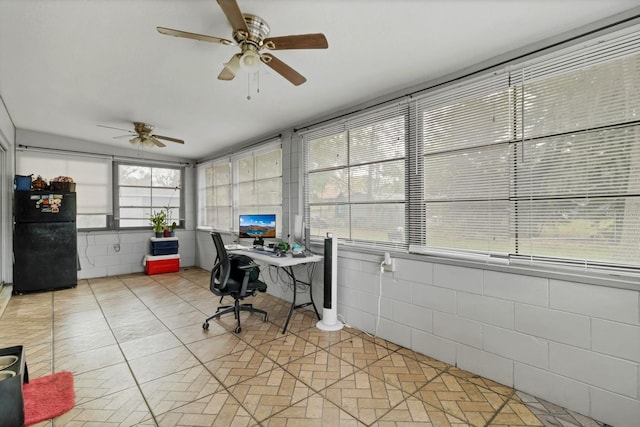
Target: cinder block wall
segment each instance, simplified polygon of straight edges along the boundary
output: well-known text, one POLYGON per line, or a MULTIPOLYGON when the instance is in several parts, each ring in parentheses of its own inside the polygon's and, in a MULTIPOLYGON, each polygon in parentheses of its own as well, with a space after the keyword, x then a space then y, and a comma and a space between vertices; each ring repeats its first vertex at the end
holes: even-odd
MULTIPOLYGON (((623 289, 475 268, 396 258, 396 271, 382 273, 382 294, 378 335, 393 342, 534 395, 615 426, 637 427, 640 416, 640 291, 623 289)), ((375 330, 379 290, 379 257, 367 256, 342 250, 339 259, 338 308, 345 320, 354 327, 371 332, 375 330)), ((321 301, 322 295, 319 291, 316 298, 321 301)))

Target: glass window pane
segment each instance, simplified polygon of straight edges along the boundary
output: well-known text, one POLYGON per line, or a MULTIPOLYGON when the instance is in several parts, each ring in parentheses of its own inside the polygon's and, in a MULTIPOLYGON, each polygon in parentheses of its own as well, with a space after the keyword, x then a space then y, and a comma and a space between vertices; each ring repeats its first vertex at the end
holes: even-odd
POLYGON ((378 242, 391 242, 402 243, 405 239, 404 235, 405 223, 405 208, 404 204, 388 204, 357 204, 351 206, 351 238, 355 240, 378 242))
POLYGON ((309 176, 309 202, 314 203, 327 202, 332 201, 342 203, 347 202, 348 189, 347 174, 345 169, 331 171, 310 173, 309 176))
POLYGON ((119 185, 126 185, 147 186, 151 186, 151 167, 122 164, 118 166, 118 181, 119 185))
POLYGON ((404 158, 405 154, 405 119, 403 115, 386 120, 378 122, 356 129, 349 130, 349 162, 351 165, 392 159, 404 158))
POLYGON ((101 228, 107 228, 107 215, 88 215, 78 214, 76 220, 76 224, 78 229, 101 228))
POLYGON ((346 166, 347 162, 347 141, 346 132, 341 133, 325 137, 309 141, 308 148, 309 169, 310 171, 332 167, 346 166))
POLYGON ((275 179, 262 180, 256 182, 258 205, 262 206, 265 205, 274 205, 282 203, 282 182, 281 178, 273 178, 275 179))
POLYGON ((575 259, 586 259, 598 262, 621 264, 637 264, 640 253, 637 242, 637 232, 640 228, 640 217, 637 212, 640 207, 640 197, 630 197, 628 198, 609 198, 550 200, 530 202, 524 201, 518 203, 519 218, 519 247, 522 253, 526 255, 575 259), (536 219, 532 223, 529 218, 536 219))
POLYGON ((230 164, 222 164, 224 165, 219 165, 207 170, 212 170, 212 177, 213 175, 212 181, 210 185, 214 185, 218 186, 231 184, 231 168, 230 164))
POLYGON ((389 162, 372 164, 350 168, 350 201, 354 202, 384 200, 397 200, 402 201, 405 197, 405 171, 404 160, 389 162))
POLYGON ((239 201, 238 203, 240 207, 249 206, 258 206, 258 199, 256 183, 253 181, 250 182, 241 183, 238 185, 239 195, 239 201))
POLYGON ((350 239, 349 218, 350 205, 339 205, 321 206, 310 206, 310 235, 317 237, 325 237, 328 232, 339 238, 350 239))
POLYGON ((280 149, 255 156, 256 172, 256 179, 258 180, 262 179, 282 176, 281 151, 280 149))
POLYGON ((137 206, 150 206, 152 198, 151 197, 151 188, 131 187, 119 187, 120 194, 119 203, 120 207, 137 206))
POLYGON ((152 168, 152 186, 157 187, 172 187, 174 188, 179 187, 181 174, 179 169, 159 168, 152 168))
POLYGON ((120 208, 120 220, 125 219, 140 219, 145 221, 144 226, 151 226, 149 219, 151 215, 151 209, 144 207, 132 207, 130 208, 120 208))
POLYGON ((246 157, 248 158, 241 159, 237 161, 238 167, 238 176, 239 182, 247 182, 255 180, 254 167, 254 157, 246 157))
POLYGON ((430 202, 425 205, 426 225, 426 244, 432 248, 468 250, 490 253, 508 253, 513 251, 513 245, 509 233, 510 205, 508 201, 459 201, 455 202, 430 202))
POLYGON ((211 200, 213 199, 214 205, 221 206, 231 206, 232 202, 231 201, 231 186, 227 185, 223 186, 218 186, 212 189, 214 196, 211 200))

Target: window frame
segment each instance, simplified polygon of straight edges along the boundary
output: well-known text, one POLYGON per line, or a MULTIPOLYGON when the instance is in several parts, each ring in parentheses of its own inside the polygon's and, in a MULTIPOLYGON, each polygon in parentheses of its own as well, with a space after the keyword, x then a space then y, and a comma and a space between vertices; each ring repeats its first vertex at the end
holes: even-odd
MULTIPOLYGON (((134 219, 142 220, 146 219, 149 225, 141 226, 121 226, 120 209, 121 209, 120 200, 121 187, 132 187, 125 185, 121 185, 119 181, 119 166, 133 166, 153 168, 178 170, 180 174, 180 184, 176 187, 154 187, 165 189, 174 188, 175 191, 179 191, 178 198, 179 202, 178 213, 178 220, 176 223, 178 229, 185 229, 185 204, 184 185, 186 172, 185 171, 185 166, 181 165, 158 162, 137 162, 133 160, 114 160, 112 169, 113 189, 113 224, 112 229, 116 231, 124 231, 147 230, 152 227, 148 218, 136 218, 134 219)), ((158 209, 162 209, 164 206, 156 207, 150 204, 151 214, 158 209)), ((134 186, 136 187, 153 189, 152 185, 148 187, 144 186, 134 186)), ((148 206, 137 206, 144 209, 148 206)))

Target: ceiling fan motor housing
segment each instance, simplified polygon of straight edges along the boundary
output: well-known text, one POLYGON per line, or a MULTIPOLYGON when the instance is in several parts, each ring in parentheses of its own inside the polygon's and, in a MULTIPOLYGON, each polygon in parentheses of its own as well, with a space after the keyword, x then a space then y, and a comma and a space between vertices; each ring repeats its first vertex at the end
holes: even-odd
POLYGON ((249 33, 245 35, 243 31, 235 31, 233 35, 234 40, 241 46, 243 53, 247 48, 256 52, 262 47, 263 41, 268 35, 270 31, 270 28, 266 21, 256 15, 250 14, 243 14, 249 33))

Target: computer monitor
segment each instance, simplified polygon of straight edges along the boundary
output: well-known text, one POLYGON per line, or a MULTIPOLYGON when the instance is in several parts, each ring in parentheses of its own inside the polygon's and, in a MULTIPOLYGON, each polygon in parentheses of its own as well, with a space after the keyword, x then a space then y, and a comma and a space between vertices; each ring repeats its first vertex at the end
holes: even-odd
POLYGON ((249 215, 239 215, 239 238, 276 238, 276 214, 251 214, 249 215))

